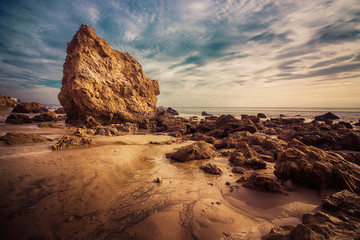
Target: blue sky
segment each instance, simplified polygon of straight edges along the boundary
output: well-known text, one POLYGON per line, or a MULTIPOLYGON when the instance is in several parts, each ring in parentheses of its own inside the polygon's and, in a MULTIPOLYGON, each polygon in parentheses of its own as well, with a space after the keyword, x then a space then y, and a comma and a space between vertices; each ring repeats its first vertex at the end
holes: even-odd
POLYGON ((280 107, 360 107, 360 0, 327 1, 319 0, 288 1, 262 0, 141 0, 83 0, 60 1, 42 0, 12 0, 0 2, 0 93, 19 98, 23 101, 39 101, 45 103, 58 103, 57 96, 61 86, 62 68, 66 55, 66 43, 70 41, 81 24, 89 24, 94 28, 98 36, 108 41, 113 49, 129 53, 141 63, 145 72, 150 78, 159 80, 161 93, 158 98, 158 105, 175 106, 280 107))

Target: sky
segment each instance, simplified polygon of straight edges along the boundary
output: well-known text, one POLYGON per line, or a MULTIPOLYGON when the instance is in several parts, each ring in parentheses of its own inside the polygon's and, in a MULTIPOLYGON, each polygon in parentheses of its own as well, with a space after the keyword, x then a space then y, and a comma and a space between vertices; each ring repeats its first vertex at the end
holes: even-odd
POLYGON ((104 0, 100 1, 94 0, 0 0, 0 94, 16 97, 23 101, 37 101, 47 104, 58 104, 57 95, 61 89, 62 69, 66 54, 66 47, 81 24, 91 25, 98 36, 106 40, 113 49, 129 53, 140 62, 146 75, 159 81, 161 93, 158 97, 158 105, 178 107, 360 107, 360 0, 280 0, 104 0))

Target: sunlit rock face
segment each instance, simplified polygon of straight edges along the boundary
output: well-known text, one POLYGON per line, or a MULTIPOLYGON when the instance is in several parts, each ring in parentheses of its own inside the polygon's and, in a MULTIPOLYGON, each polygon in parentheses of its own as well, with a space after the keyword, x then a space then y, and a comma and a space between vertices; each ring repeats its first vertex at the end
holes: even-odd
POLYGON ((145 75, 139 62, 127 53, 123 53, 112 49, 106 41, 96 36, 94 29, 88 25, 82 25, 76 33, 72 40, 67 47, 67 56, 63 68, 63 75, 61 92, 59 93, 58 98, 66 113, 69 121, 80 122, 84 122, 89 117, 95 118, 100 124, 106 124, 124 122, 133 122, 142 123, 155 117, 155 113, 157 98, 160 92, 158 82, 149 78, 145 75))

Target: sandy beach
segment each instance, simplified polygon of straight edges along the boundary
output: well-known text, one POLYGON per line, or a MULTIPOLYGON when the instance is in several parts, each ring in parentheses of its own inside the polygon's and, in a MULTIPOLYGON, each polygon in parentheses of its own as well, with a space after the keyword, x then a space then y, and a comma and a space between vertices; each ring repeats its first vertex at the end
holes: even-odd
MULTIPOLYGON (((37 143, 8 146, 2 141, 0 147, 0 178, 1 236, 5 239, 258 239, 269 232, 272 227, 287 224, 298 224, 303 214, 316 210, 320 202, 320 198, 318 192, 297 186, 286 196, 249 190, 236 183, 237 179, 243 175, 232 173, 227 159, 223 157, 216 157, 212 160, 201 160, 182 163, 167 159, 164 155, 182 146, 189 145, 193 141, 183 141, 166 135, 142 134, 115 136, 93 136, 95 147, 55 151, 50 150, 53 142, 37 143), (220 176, 209 175, 198 168, 208 162, 213 162, 223 169, 224 174, 220 176), (154 182, 159 176, 161 183, 154 182), (231 186, 226 185, 227 180, 231 186)), ((38 133, 55 140, 75 130, 70 128, 61 129, 39 128, 34 124, 28 125, 0 125, 0 133, 15 130, 28 133, 38 133)), ((273 166, 259 172, 273 176, 273 166)))

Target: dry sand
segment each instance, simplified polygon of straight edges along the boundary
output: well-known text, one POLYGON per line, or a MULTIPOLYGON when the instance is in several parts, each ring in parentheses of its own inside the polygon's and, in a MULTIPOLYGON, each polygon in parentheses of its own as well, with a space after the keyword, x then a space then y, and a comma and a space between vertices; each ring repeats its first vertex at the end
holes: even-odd
MULTIPOLYGON (((244 188, 234 182, 243 175, 233 174, 226 158, 217 157, 213 160, 192 161, 184 163, 174 162, 165 158, 165 154, 191 142, 167 144, 149 144, 150 141, 161 143, 175 138, 164 135, 129 135, 113 137, 99 136, 94 137, 96 147, 56 151, 49 149, 53 142, 8 146, 0 141, 0 235, 2 239, 228 239, 258 239, 269 232, 273 226, 299 223, 302 214, 314 211, 318 206, 321 200, 316 192, 295 186, 294 191, 287 196, 258 192, 244 188), (221 176, 215 176, 204 173, 198 168, 210 161, 216 163, 225 173, 221 176), (230 187, 224 184, 229 180, 232 186, 239 186, 230 193, 230 187), (157 177, 162 177, 162 183, 154 183, 157 177)), ((74 129, 65 129, 39 128, 34 124, 16 126, 1 124, 0 135, 16 129, 22 132, 36 132, 55 139, 66 133, 71 133, 74 129)), ((274 169, 261 170, 271 175, 274 169)))

